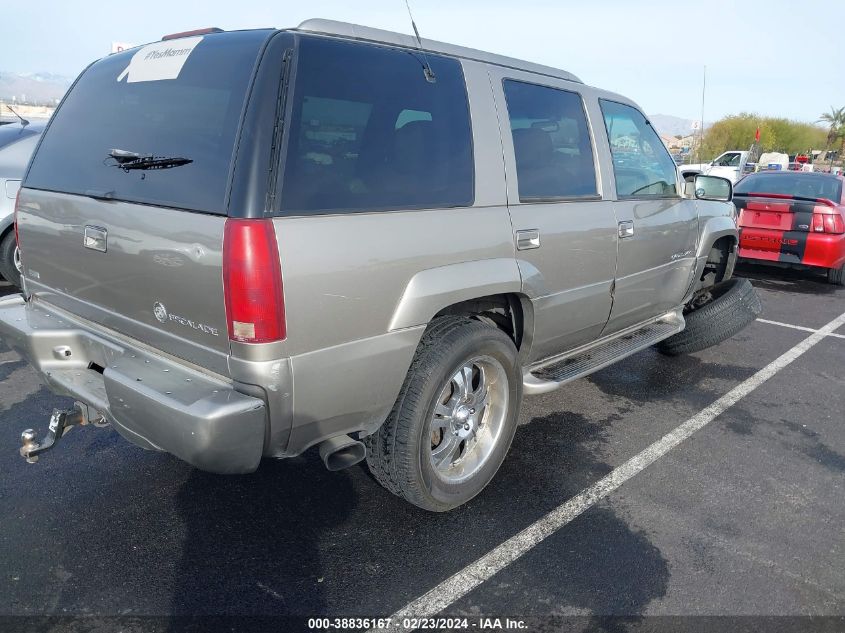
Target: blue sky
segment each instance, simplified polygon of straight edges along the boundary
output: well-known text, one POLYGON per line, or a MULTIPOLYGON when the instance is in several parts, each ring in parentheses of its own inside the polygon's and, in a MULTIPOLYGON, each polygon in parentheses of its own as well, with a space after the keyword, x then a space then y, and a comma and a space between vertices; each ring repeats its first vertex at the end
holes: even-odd
MULTIPOLYGON (((845 3, 840 0, 707 0, 703 2, 614 0, 572 1, 568 0, 410 0, 422 36, 548 64, 574 72, 587 83, 619 92, 639 102, 646 111, 696 119, 700 116, 702 69, 707 64, 707 96, 704 115, 708 122, 740 110, 812 121, 832 106, 845 106, 845 3)), ((108 53, 112 41, 143 43, 161 38, 162 34, 206 26, 228 29, 267 26, 290 27, 309 17, 331 18, 410 33, 404 0, 312 0, 308 2, 231 0, 110 2, 43 0, 37 3, 6 3, 0 27, 0 71, 29 72, 49 71, 74 77, 88 62, 108 53)))

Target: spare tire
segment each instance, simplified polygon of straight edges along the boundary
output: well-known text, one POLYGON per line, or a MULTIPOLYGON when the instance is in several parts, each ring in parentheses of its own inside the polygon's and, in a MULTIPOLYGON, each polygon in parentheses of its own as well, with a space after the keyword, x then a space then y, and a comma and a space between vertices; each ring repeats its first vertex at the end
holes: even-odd
POLYGON ((756 319, 763 309, 760 300, 749 280, 742 278, 734 278, 715 285, 711 290, 712 300, 685 315, 686 327, 682 332, 672 336, 657 344, 658 351, 667 355, 677 355, 690 353, 702 350, 720 343, 735 335, 756 319))

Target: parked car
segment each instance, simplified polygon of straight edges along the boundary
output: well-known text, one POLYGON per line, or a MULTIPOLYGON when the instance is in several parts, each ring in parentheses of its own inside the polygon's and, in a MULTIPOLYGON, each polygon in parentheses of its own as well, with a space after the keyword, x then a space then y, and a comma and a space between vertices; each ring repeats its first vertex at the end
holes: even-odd
POLYGON ((682 178, 689 182, 693 181, 696 176, 702 174, 724 177, 735 183, 742 177, 751 158, 751 151, 731 150, 722 154, 709 163, 679 165, 682 178))
POLYGON ((21 120, 0 125, 0 276, 20 288, 20 260, 14 232, 14 204, 26 166, 44 128, 44 123, 21 120))
POLYGON ((625 97, 587 86, 569 72, 464 48, 326 20, 310 20, 293 30, 201 31, 105 57, 84 71, 56 111, 26 175, 17 210, 25 293, 0 301, 0 334, 33 363, 51 389, 79 400, 73 409, 53 412, 46 440, 25 430, 20 453, 34 461, 74 423, 108 423, 137 446, 169 452, 199 468, 219 473, 253 472, 262 458, 293 457, 315 445, 332 471, 366 459, 373 476, 388 490, 427 510, 448 511, 477 495, 496 473, 514 437, 522 395, 549 391, 653 344, 671 355, 701 349, 732 336, 754 318, 760 305, 748 281, 731 278, 738 238, 730 181, 703 176, 685 193, 671 157, 638 106, 625 97))
POLYGON ((845 180, 842 176, 817 172, 772 171, 751 174, 738 183, 735 190, 735 203, 739 211, 740 241, 739 255, 742 260, 784 267, 821 270, 826 272, 831 284, 845 285, 845 180))

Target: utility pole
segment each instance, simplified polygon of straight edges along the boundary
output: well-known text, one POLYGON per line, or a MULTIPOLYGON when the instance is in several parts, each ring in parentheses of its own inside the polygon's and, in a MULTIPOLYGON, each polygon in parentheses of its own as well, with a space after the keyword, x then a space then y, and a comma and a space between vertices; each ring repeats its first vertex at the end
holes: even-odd
POLYGON ((699 151, 698 162, 701 163, 701 151, 703 147, 704 133, 704 108, 705 104, 706 82, 706 64, 703 69, 702 99, 701 104, 700 134, 699 151))

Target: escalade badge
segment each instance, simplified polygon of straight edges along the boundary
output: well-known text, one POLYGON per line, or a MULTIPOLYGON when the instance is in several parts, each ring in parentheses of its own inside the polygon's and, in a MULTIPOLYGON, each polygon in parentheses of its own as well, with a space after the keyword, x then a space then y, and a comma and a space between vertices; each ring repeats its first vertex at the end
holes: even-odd
POLYGON ((159 302, 154 303, 154 314, 158 321, 165 323, 168 318, 168 313, 165 306, 159 302))
POLYGON ((172 322, 215 336, 219 336, 219 329, 202 323, 199 323, 185 317, 169 313, 163 303, 155 302, 153 308, 154 315, 159 322, 164 323, 172 322))

